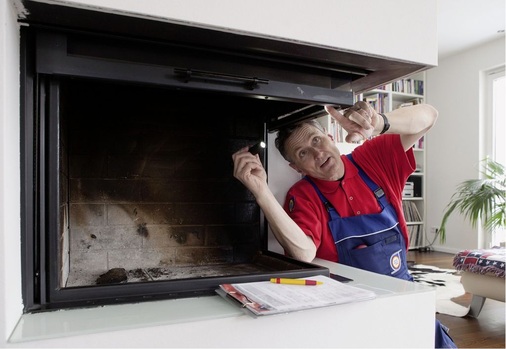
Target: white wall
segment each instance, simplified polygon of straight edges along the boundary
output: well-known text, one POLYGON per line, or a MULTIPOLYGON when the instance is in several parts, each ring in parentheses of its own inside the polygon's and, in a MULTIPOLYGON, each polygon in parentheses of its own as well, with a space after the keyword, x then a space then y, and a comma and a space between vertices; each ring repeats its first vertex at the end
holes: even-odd
MULTIPOLYGON (((217 0, 48 0, 43 2, 99 8, 109 12, 121 13, 159 20, 176 21, 226 30, 251 32, 263 36, 272 36, 288 40, 309 42, 321 46, 331 46, 352 51, 358 51, 430 65, 437 65, 437 29, 436 0, 384 0, 380 2, 375 0, 280 0, 276 1, 264 0, 247 1, 217 0)), ((19 71, 19 29, 16 22, 16 12, 13 4, 21 4, 21 0, 0 0, 0 206, 0 347, 7 346, 6 341, 22 312, 21 287, 20 226, 19 71)), ((69 337, 67 347, 76 346, 69 337)))
MULTIPOLYGON (((282 206, 284 203, 286 194, 290 187, 296 182, 301 179, 301 175, 289 166, 287 161, 284 159, 276 148, 275 143, 276 133, 269 133, 267 147, 268 161, 267 166, 269 174, 268 181, 269 186, 277 200, 282 206)), ((268 250, 283 254, 284 252, 282 247, 275 238, 270 228, 269 227, 268 250)))
MULTIPOLYGON (((437 123, 427 136, 427 223, 429 241, 434 238, 429 232, 432 226, 439 227, 442 217, 442 213, 459 183, 468 179, 478 178, 479 163, 483 156, 479 149, 481 120, 483 116, 482 103, 483 96, 480 87, 480 76, 484 71, 505 63, 505 43, 503 34, 501 38, 480 46, 446 58, 440 61, 438 67, 428 70, 426 86, 427 102, 440 111, 437 123)), ((450 217, 447 227, 447 239, 445 245, 439 245, 439 237, 434 244, 435 250, 454 253, 464 249, 483 248, 483 240, 477 229, 473 229, 467 221, 460 214, 456 213, 450 217)))
POLYGON ((9 1, 0 0, 0 139, 0 292, 0 345, 11 332, 19 318, 22 310, 21 285, 20 245, 20 201, 19 116, 19 33, 15 18, 15 10, 9 1))

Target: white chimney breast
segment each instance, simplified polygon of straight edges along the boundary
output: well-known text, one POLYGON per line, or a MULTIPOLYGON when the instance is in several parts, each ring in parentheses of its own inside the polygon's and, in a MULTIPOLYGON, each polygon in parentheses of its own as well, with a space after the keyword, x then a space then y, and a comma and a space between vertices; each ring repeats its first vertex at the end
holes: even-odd
POLYGON ((437 0, 385 0, 381 1, 373 0, 275 0, 236 1, 231 0, 56 0, 45 0, 39 2, 80 8, 161 21, 185 24, 193 26, 271 38, 282 40, 312 44, 323 47, 331 47, 430 65, 437 66, 437 0))

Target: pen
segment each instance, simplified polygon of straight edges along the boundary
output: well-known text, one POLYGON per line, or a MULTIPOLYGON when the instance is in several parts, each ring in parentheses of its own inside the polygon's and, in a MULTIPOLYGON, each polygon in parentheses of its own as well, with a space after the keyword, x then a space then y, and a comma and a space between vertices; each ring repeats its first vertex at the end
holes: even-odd
POLYGON ((311 285, 309 286, 320 285, 324 283, 320 281, 310 280, 299 279, 279 278, 272 278, 271 277, 270 282, 280 284, 302 285, 311 285))

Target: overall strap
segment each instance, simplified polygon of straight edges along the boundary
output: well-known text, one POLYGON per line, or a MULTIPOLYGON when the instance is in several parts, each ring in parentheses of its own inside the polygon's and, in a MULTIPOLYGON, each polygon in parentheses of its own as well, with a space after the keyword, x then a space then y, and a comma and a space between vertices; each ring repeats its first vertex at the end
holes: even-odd
POLYGON ((375 195, 379 203, 382 208, 386 207, 388 205, 388 201, 384 192, 383 189, 370 179, 370 178, 355 161, 353 158, 351 153, 346 155, 348 158, 355 166, 358 170, 359 174, 363 180, 375 195))

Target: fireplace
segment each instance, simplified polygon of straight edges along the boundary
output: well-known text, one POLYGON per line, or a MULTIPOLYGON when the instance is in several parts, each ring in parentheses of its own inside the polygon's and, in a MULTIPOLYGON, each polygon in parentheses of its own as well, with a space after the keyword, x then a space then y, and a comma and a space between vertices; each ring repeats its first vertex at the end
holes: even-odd
MULTIPOLYGON (((353 54, 166 23, 159 23, 32 2, 26 28, 22 28, 22 116, 23 294, 26 312, 181 297, 211 295, 220 283, 264 280, 271 276, 301 277, 328 273, 327 269, 308 263, 303 263, 270 251, 267 245, 268 226, 252 195, 233 176, 231 154, 241 147, 264 141, 282 125, 322 115, 324 103, 344 107, 353 105, 353 92, 385 82, 392 70, 392 79, 420 68, 409 64, 353 54)), ((265 165, 270 154, 268 149, 260 154, 265 165)))
POLYGON ((123 282, 139 282, 254 273, 249 262, 256 258, 256 252, 262 249, 260 213, 252 198, 231 175, 233 170, 230 156, 236 149, 264 139, 264 119, 256 114, 266 107, 265 101, 213 93, 191 92, 164 88, 75 79, 62 79, 60 87, 59 155, 60 160, 59 183, 60 287, 74 287, 123 282))

